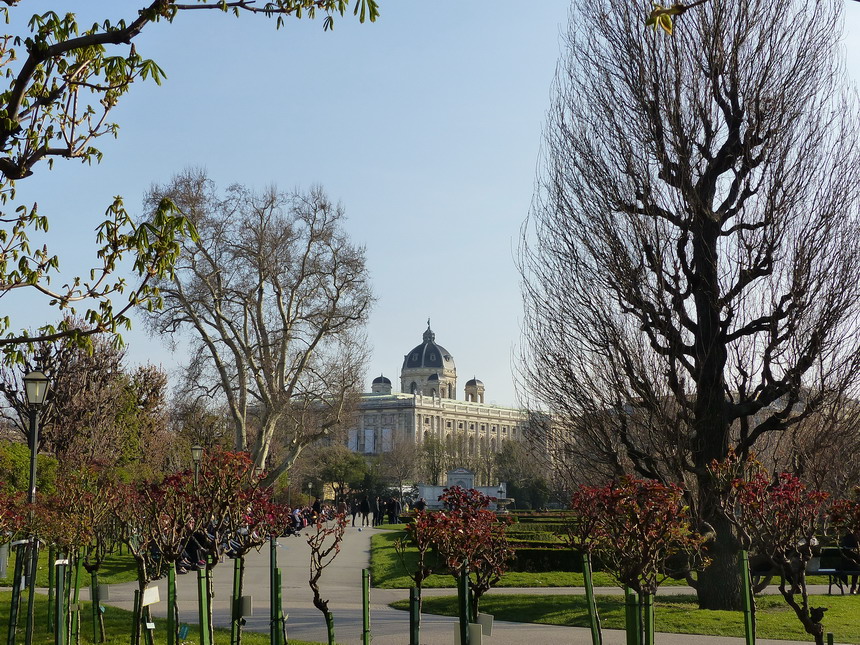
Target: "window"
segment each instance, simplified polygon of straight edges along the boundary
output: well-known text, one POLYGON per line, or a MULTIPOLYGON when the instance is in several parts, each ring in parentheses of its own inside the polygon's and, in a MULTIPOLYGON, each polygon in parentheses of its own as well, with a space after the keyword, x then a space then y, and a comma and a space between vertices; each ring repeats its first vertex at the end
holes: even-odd
POLYGON ((431 423, 430 422, 430 418, 429 417, 425 417, 424 419, 424 423, 427 424, 431 423))
POLYGON ((447 421, 446 423, 446 427, 449 428, 453 427, 452 426, 452 422, 451 421, 447 421))
POLYGON ((459 422, 458 425, 458 429, 463 429, 464 425, 463 422, 459 422))
POLYGON ((474 423, 470 423, 469 425, 469 429, 472 430, 476 429, 475 428, 475 424, 474 423))
POLYGON ((435 353, 431 353, 430 355, 430 359, 431 361, 435 361, 436 360, 436 356, 435 353))

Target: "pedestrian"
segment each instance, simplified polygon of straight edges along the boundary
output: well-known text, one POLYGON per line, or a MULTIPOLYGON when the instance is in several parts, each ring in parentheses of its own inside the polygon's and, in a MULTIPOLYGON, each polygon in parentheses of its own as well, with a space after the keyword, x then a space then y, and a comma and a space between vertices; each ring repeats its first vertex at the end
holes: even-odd
POLYGON ((370 511, 370 504, 367 495, 362 498, 360 506, 360 510, 362 517, 362 526, 370 526, 370 521, 369 517, 370 511))
POLYGON ((359 505, 358 500, 354 498, 351 504, 352 525, 354 528, 356 517, 359 512, 359 505))
POLYGON ((376 496, 372 502, 373 522, 374 527, 378 526, 382 524, 383 503, 380 497, 376 496))

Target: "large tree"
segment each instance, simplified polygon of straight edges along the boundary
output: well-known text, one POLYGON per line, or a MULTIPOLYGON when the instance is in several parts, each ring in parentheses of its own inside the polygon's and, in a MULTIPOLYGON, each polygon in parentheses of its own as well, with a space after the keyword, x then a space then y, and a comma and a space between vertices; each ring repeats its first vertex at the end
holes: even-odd
POLYGON ((0 14, 19 31, 0 36, 0 66, 7 83, 0 96, 0 297, 22 288, 40 293, 46 303, 64 310, 83 302, 87 309, 83 319, 65 319, 60 326, 47 325, 35 332, 17 331, 8 316, 0 317, 0 349, 23 361, 14 348, 35 338, 49 340, 68 335, 84 343, 90 334, 128 327, 130 310, 139 304, 158 305, 158 294, 152 291, 152 281, 168 273, 179 249, 176 238, 189 232, 185 221, 168 202, 161 203, 147 222, 133 223, 118 196, 107 208, 106 218, 97 231, 97 263, 88 277, 75 278, 60 286, 50 283, 61 262, 42 242, 32 243, 30 237, 44 237, 49 218, 33 204, 23 204, 15 199, 15 184, 59 159, 77 159, 89 163, 101 161, 98 138, 118 135, 118 125, 110 120, 112 110, 138 81, 149 79, 159 82, 164 73, 158 64, 137 52, 134 39, 156 22, 171 22, 181 13, 208 10, 236 14, 257 14, 274 20, 279 28, 286 18, 314 17, 318 12, 324 15, 324 28, 331 28, 334 18, 352 7, 361 21, 377 19, 377 0, 273 0, 257 3, 252 1, 152 0, 126 10, 127 19, 107 19, 80 26, 75 13, 30 14, 21 0, 3 0, 0 14), (137 281, 130 289, 124 277, 116 275, 123 257, 131 257, 137 281), (115 306, 112 300, 123 293, 122 302, 115 306), (78 327, 68 327, 69 320, 76 320, 78 327))
POLYGON ((256 465, 267 469, 271 482, 288 469, 304 446, 341 428, 349 420, 366 354, 361 334, 372 302, 363 249, 350 243, 342 228, 344 209, 330 201, 321 188, 286 194, 272 188, 259 194, 235 185, 222 196, 203 172, 190 170, 176 176, 169 185, 153 188, 148 201, 152 206, 169 196, 184 212, 200 233, 196 240, 186 239, 172 279, 159 284, 165 307, 149 319, 158 334, 190 331, 192 358, 187 372, 189 388, 226 404, 232 422, 234 450, 251 452, 256 465), (280 448, 267 463, 273 445, 280 448))
POLYGON ((623 0, 575 1, 545 134, 545 158, 522 250, 526 320, 525 378, 537 405, 552 412, 555 426, 569 433, 563 451, 599 477, 634 471, 644 477, 685 483, 696 518, 717 533, 710 550, 715 563, 699 576, 699 604, 709 608, 736 606, 740 596, 734 560, 737 542, 727 521, 719 514, 707 465, 725 457, 730 447, 743 456, 837 400, 855 397, 860 365, 860 337, 855 326, 860 310, 860 248, 857 244, 860 191, 856 106, 845 86, 839 49, 842 2, 710 2, 685 15, 672 37, 642 29, 643 7, 623 0))

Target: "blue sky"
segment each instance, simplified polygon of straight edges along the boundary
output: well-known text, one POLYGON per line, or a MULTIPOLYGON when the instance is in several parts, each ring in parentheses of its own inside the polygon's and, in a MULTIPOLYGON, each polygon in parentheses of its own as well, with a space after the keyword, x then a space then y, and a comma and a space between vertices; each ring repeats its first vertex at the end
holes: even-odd
MULTIPOLYGON (((203 166, 220 186, 238 182, 259 188, 274 184, 286 189, 320 184, 346 207, 352 239, 365 246, 377 302, 367 330, 372 352, 366 382, 382 372, 397 385, 402 356, 419 342, 429 316, 438 341, 452 353, 461 385, 474 375, 485 382, 487 402, 516 403, 512 366, 520 336, 521 304, 515 258, 519 232, 532 196, 541 131, 568 9, 568 0, 542 0, 526 3, 509 0, 380 0, 382 16, 377 23, 361 25, 350 16, 339 20, 333 32, 322 32, 322 21, 293 21, 277 32, 272 21, 248 15, 238 20, 212 11, 185 12, 174 23, 149 27, 135 43, 140 54, 156 60, 168 75, 161 88, 151 83, 137 85, 113 113, 121 128, 118 141, 101 141, 105 159, 97 168, 61 160, 50 173, 43 167, 34 178, 18 183, 20 200, 39 202, 40 211, 51 218, 50 244, 68 273, 85 271, 92 253, 93 230, 114 195, 123 195, 131 213, 139 214, 142 195, 153 182, 162 183, 187 166, 203 166)), ((126 336, 132 362, 152 361, 172 370, 182 359, 138 327, 126 336)), ((856 80, 860 63, 860 4, 847 2, 849 73, 856 80)), ((84 2, 87 19, 132 17, 138 4, 131 2, 84 2)), ((27 319, 26 302, 4 299, 6 308, 15 307, 15 322, 38 323, 38 309, 27 319)), ((51 3, 27 2, 12 15, 35 12, 51 3)))

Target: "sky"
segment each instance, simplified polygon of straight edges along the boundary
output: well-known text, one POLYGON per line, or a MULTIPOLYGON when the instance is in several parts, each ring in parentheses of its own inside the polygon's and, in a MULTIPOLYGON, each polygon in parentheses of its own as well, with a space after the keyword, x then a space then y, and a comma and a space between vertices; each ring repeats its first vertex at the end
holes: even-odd
MULTIPOLYGON (((526 3, 509 0, 380 0, 381 18, 374 24, 360 24, 350 15, 338 20, 333 31, 323 33, 321 20, 289 21, 280 31, 266 18, 245 15, 239 19, 213 11, 186 11, 172 23, 149 26, 135 42, 138 53, 157 62, 168 75, 163 84, 137 83, 112 114, 120 129, 119 139, 99 141, 105 158, 97 167, 59 160, 51 172, 43 165, 33 178, 18 183, 18 198, 24 203, 35 201, 52 222, 48 242, 68 274, 86 272, 93 255, 94 229, 114 195, 122 195, 131 214, 139 215, 145 190, 188 167, 203 167, 221 188, 237 182, 259 190, 274 185, 286 190, 319 184, 346 208, 348 232, 356 243, 364 246, 376 301, 366 332, 372 351, 365 382, 383 373, 399 388, 399 371, 404 355, 420 342, 429 317, 438 342, 452 354, 458 370, 458 398, 463 398, 463 383, 474 376, 485 382, 487 403, 516 405, 514 366, 521 338, 522 301, 515 262, 520 232, 533 194, 542 130, 568 12, 568 0, 542 0, 526 3)), ((152 362, 176 373, 186 356, 147 334, 140 323, 125 336, 130 363, 152 362)), ((138 3, 89 0, 80 10, 80 22, 134 17, 138 3)), ((860 4, 848 1, 846 42, 849 76, 860 79, 860 4)), ((23 325, 43 322, 37 307, 6 298, 4 309, 23 325)), ((34 0, 11 10, 14 22, 52 4, 34 0)))

